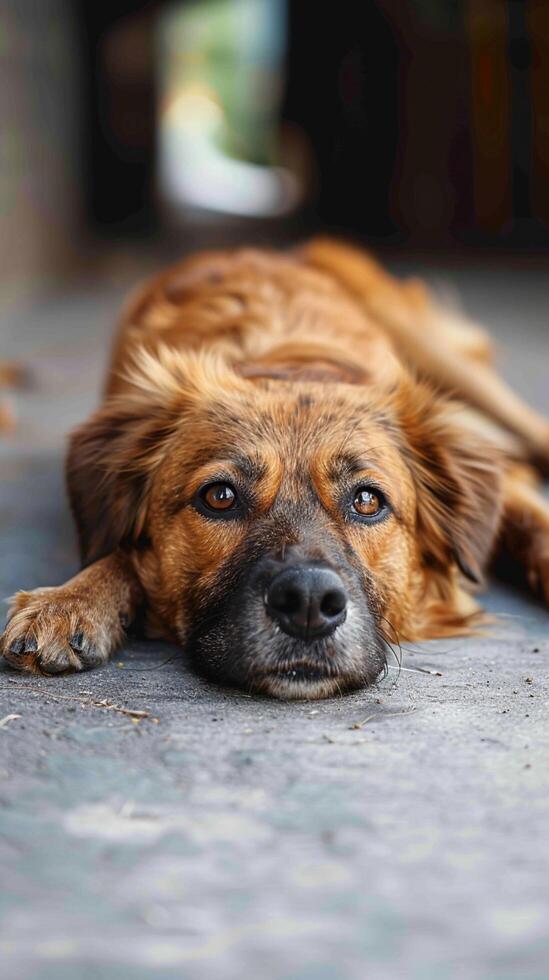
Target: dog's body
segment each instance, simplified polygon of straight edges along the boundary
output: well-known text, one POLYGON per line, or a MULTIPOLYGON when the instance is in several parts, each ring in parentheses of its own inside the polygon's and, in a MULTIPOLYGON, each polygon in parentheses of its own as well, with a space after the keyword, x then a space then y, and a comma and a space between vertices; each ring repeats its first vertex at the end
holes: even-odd
POLYGON ((198 664, 215 678, 284 697, 319 697, 375 680, 385 664, 385 643, 471 632, 479 617, 467 583, 478 581, 495 550, 513 558, 549 600, 549 508, 536 490, 536 466, 549 461, 549 425, 508 391, 490 366, 491 350, 483 331, 437 307, 421 283, 393 281, 367 254, 321 239, 286 256, 253 250, 202 254, 175 267, 139 292, 124 313, 101 410, 72 437, 68 466, 69 489, 87 568, 64 586, 17 595, 4 638, 4 656, 19 669, 57 673, 105 662, 139 607, 146 610, 149 631, 184 644, 198 664))

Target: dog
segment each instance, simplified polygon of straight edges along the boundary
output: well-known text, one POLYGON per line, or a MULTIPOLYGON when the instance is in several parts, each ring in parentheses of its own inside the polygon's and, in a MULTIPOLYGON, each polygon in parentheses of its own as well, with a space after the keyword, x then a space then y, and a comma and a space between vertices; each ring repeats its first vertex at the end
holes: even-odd
POLYGON ((253 249, 203 253, 180 262, 141 289, 126 305, 115 344, 102 407, 71 436, 67 467, 68 490, 80 538, 84 569, 65 585, 16 594, 2 642, 4 657, 18 670, 55 675, 106 663, 139 611, 144 614, 148 634, 179 641, 201 672, 221 683, 282 698, 322 698, 373 683, 383 671, 390 644, 474 633, 483 619, 474 595, 495 555, 523 570, 531 585, 549 600, 549 508, 537 487, 549 460, 549 424, 507 389, 493 368, 491 343, 482 329, 440 306, 420 281, 396 281, 368 254, 342 242, 318 238, 285 254, 253 249))

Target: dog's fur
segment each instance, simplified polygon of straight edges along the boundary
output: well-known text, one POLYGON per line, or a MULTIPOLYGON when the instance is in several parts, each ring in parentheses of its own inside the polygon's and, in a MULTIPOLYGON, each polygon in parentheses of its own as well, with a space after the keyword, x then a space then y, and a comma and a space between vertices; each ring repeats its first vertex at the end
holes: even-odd
POLYGON ((338 242, 317 240, 286 255, 254 250, 204 253, 179 264, 139 291, 124 312, 101 409, 72 435, 68 463, 68 487, 81 541, 84 570, 64 586, 17 594, 3 641, 5 658, 17 669, 55 673, 98 665, 110 656, 139 608, 145 610, 149 632, 180 641, 203 670, 220 680, 284 697, 320 697, 373 681, 384 667, 386 643, 470 633, 481 618, 471 594, 494 554, 504 554, 524 568, 532 584, 549 600, 549 508, 536 489, 536 467, 549 461, 549 424, 510 393, 491 367, 491 347, 484 333, 459 315, 440 308, 420 282, 393 280, 371 257, 338 242), (282 632, 267 613, 264 592, 274 573, 299 561, 335 569, 349 598, 345 620, 330 636, 308 643, 282 632), (216 481, 230 482, 246 505, 234 519, 205 514, 197 502, 201 486, 216 481), (372 523, 357 521, 349 502, 358 485, 377 488, 387 502, 383 518, 372 523))
MULTIPOLYGON (((14 362, 0 361, 0 391, 4 388, 19 388, 23 387, 27 384, 29 379, 27 373, 22 366, 14 362)), ((0 398, 0 436, 12 432, 15 424, 14 415, 10 403, 3 398, 0 398)))

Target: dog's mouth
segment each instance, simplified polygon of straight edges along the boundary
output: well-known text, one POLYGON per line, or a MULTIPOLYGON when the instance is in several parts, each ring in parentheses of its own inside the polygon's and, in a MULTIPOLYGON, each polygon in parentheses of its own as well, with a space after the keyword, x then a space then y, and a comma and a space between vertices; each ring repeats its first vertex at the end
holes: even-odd
POLYGON ((321 669, 317 667, 301 666, 297 666, 270 672, 269 676, 285 680, 291 683, 304 682, 314 682, 333 678, 329 671, 321 669))
POLYGON ((255 689, 265 694, 288 700, 296 699, 311 700, 339 695, 363 685, 365 679, 356 672, 339 669, 335 663, 295 663, 281 664, 255 673, 254 682, 255 689))
POLYGON ((340 672, 329 666, 330 665, 302 663, 291 663, 271 668, 263 672, 263 677, 267 680, 282 680, 290 684, 295 684, 314 683, 322 681, 330 681, 337 680, 340 672))

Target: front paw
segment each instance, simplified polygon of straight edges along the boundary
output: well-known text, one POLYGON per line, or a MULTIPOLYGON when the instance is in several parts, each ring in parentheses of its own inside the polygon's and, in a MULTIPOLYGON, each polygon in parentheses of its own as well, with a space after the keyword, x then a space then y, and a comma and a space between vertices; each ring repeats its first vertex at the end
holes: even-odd
POLYGON ((22 671, 53 674, 84 670, 98 666, 106 661, 120 638, 121 628, 119 623, 106 623, 104 616, 90 598, 60 587, 39 589, 29 593, 21 592, 14 597, 7 626, 0 641, 2 653, 11 666, 22 671))

